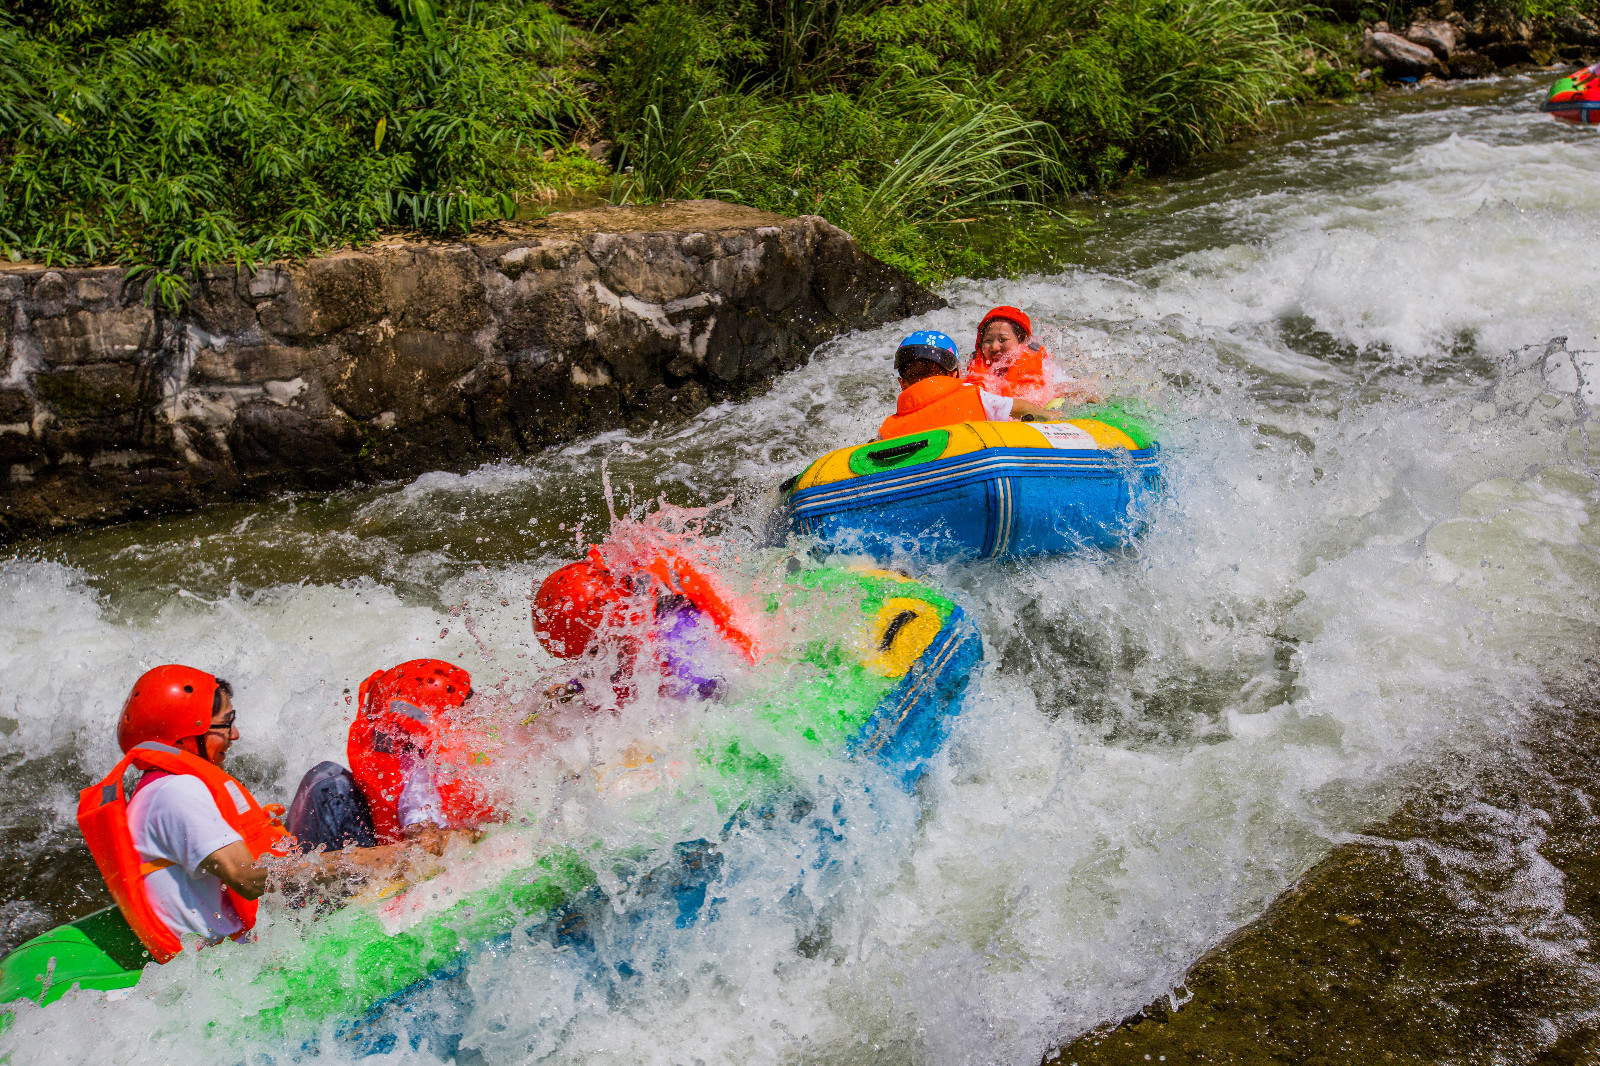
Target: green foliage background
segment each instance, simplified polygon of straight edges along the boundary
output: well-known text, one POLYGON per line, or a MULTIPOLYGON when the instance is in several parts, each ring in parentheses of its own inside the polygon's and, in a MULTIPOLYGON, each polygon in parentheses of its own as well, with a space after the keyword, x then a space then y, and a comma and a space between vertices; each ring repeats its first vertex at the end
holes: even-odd
POLYGON ((50 263, 121 262, 152 280, 151 291, 171 305, 186 296, 185 271, 200 263, 301 256, 402 228, 449 234, 571 192, 597 193, 617 202, 717 196, 783 212, 820 214, 854 233, 869 250, 925 279, 995 268, 995 248, 978 253, 962 234, 969 221, 1169 166, 1264 121, 1271 100, 1349 91, 1349 79, 1314 61, 1319 40, 1338 39, 1337 10, 1314 9, 1335 22, 1315 22, 1286 0, 541 0, 0 0, 0 253, 50 263))

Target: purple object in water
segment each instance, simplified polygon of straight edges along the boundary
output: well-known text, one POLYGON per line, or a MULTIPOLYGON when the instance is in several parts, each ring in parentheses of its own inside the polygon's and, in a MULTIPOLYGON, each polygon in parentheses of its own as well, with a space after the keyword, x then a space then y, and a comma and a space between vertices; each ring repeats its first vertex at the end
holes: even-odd
POLYGON ((722 679, 709 673, 705 664, 716 657, 717 647, 721 640, 713 625, 699 609, 686 602, 663 612, 658 622, 659 645, 665 668, 663 693, 681 699, 714 697, 723 685, 722 679))

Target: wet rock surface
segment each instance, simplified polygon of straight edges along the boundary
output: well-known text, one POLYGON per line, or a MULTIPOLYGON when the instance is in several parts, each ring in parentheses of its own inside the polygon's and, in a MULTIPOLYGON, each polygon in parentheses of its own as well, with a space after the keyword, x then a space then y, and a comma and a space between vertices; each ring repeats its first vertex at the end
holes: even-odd
POLYGON ((1368 29, 1357 56, 1364 62, 1379 67, 1390 77, 1417 77, 1430 73, 1439 74, 1443 68, 1431 49, 1392 32, 1368 29))
POLYGON ((1429 768, 1432 783, 1391 819, 1334 850, 1258 918, 1200 959, 1173 993, 1115 1026, 1093 1032, 1046 1056, 1045 1064, 1180 1063, 1486 1063, 1573 1064, 1600 1061, 1600 819, 1592 798, 1600 788, 1600 717, 1592 679, 1586 690, 1539 709, 1516 742, 1484 765, 1429 768))
POLYGON ((431 469, 458 469, 628 423, 685 416, 803 364, 817 345, 846 330, 870 327, 942 306, 942 301, 899 272, 862 253, 849 235, 817 217, 786 218, 712 200, 634 208, 603 208, 503 226, 497 235, 451 244, 394 240, 301 263, 208 271, 181 314, 164 314, 120 268, 14 269, 0 274, 0 341, 9 356, 0 391, 0 541, 39 535, 233 498, 409 476, 431 469))
POLYGON ((1430 13, 1419 13, 1403 31, 1380 20, 1365 29, 1356 60, 1394 80, 1418 80, 1428 77, 1463 79, 1487 77, 1506 67, 1591 62, 1600 46, 1600 26, 1583 14, 1569 13, 1528 21, 1494 8, 1469 20, 1454 9, 1452 0, 1439 0, 1430 13))
POLYGON ((1410 43, 1428 48, 1438 60, 1449 60, 1457 47, 1457 36, 1455 27, 1449 21, 1430 19, 1417 19, 1406 31, 1403 36, 1410 43))

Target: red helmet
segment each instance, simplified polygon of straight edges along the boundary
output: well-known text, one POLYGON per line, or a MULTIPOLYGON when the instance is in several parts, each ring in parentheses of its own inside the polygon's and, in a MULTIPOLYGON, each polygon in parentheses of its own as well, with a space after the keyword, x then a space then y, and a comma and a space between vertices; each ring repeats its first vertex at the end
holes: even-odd
POLYGON ((596 550, 591 549, 587 558, 561 567, 548 576, 541 584, 535 596, 533 611, 533 628, 540 643, 553 654, 562 658, 575 658, 583 653, 599 628, 616 613, 616 608, 629 594, 630 588, 616 577, 604 564, 596 550))
POLYGON ((420 659, 406 662, 385 671, 374 672, 359 687, 358 704, 363 716, 370 720, 391 712, 404 728, 415 731, 408 721, 429 730, 438 714, 462 705, 471 691, 471 678, 467 672, 450 663, 435 659, 420 659))
POLYGON ((977 346, 981 346, 984 329, 990 322, 1000 320, 1007 321, 1018 327, 1022 332, 1024 341, 1032 334, 1031 318, 1020 309, 1009 305, 1002 305, 994 308, 986 314, 979 324, 977 334, 977 346))
POLYGON ((177 746, 180 740, 206 733, 211 725, 214 697, 219 681, 214 675, 186 666, 170 664, 150 669, 136 681, 123 708, 118 727, 118 742, 124 754, 140 742, 155 741, 177 746))

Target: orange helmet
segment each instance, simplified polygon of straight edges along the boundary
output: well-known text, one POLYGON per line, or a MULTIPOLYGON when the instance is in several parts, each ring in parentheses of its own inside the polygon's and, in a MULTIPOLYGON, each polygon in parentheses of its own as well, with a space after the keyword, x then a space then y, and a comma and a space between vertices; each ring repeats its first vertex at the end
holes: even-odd
POLYGON ((397 700, 407 707, 400 715, 426 725, 423 718, 417 718, 409 712, 421 711, 429 722, 438 714, 462 705, 471 691, 471 677, 466 671, 448 662, 435 659, 420 659, 406 662, 384 671, 373 672, 360 686, 358 700, 361 717, 374 720, 391 709, 397 700))
MULTIPOLYGON (((464 703, 471 690, 470 674, 449 662, 420 658, 372 674, 360 685, 357 715, 349 730, 346 751, 353 777, 362 796, 366 799, 380 843, 393 843, 402 838, 397 801, 418 756, 426 757, 430 775, 442 756, 451 751, 451 737, 455 727, 447 713, 464 703)), ((491 809, 477 804, 481 792, 474 782, 434 779, 446 812, 454 822, 482 821, 491 809)))
POLYGON ((583 653, 599 628, 607 622, 631 590, 608 569, 594 548, 586 558, 559 568, 544 580, 536 593, 532 615, 535 634, 542 645, 553 654, 562 658, 575 658, 583 653))
POLYGON ((1021 330, 1024 342, 1032 333, 1031 318, 1019 308, 1003 304, 994 308, 985 315, 978 327, 976 348, 981 346, 984 329, 993 321, 1001 320, 1010 322, 1021 330))
POLYGON ((204 734, 210 729, 215 695, 220 683, 215 676, 187 666, 169 664, 150 669, 136 681, 122 711, 118 727, 118 742, 124 754, 140 742, 155 741, 177 746, 180 740, 204 734))

